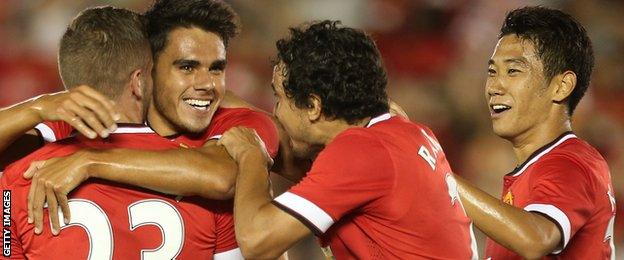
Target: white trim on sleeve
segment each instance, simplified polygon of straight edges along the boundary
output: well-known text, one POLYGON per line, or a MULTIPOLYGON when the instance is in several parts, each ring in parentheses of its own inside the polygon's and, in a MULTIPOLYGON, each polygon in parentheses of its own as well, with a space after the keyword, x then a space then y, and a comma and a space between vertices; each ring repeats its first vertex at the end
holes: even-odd
POLYGON ((561 248, 557 248, 551 253, 556 254, 560 253, 566 246, 570 240, 571 226, 569 219, 565 214, 565 213, 556 207, 552 205, 546 204, 530 204, 523 209, 526 211, 538 212, 544 214, 553 219, 558 223, 562 230, 563 234, 563 244, 561 248))
POLYGON ((241 251, 240 252, 240 248, 236 248, 231 250, 215 254, 213 258, 215 260, 244 260, 244 258, 241 251))
POLYGON ((323 233, 327 231, 334 223, 334 221, 331 216, 322 209, 312 202, 302 197, 290 192, 286 192, 274 199, 274 201, 288 208, 307 220, 319 230, 323 233))
POLYGON ((43 123, 38 123, 34 128, 38 130, 41 134, 44 141, 49 142, 53 142, 57 141, 57 139, 53 130, 47 125, 43 123))

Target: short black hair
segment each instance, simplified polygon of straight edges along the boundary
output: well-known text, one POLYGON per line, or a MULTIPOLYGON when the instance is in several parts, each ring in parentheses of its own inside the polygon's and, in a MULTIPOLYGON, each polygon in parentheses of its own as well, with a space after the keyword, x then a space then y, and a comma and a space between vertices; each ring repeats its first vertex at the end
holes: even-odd
POLYGON ((282 72, 285 77, 283 87, 287 96, 294 99, 295 105, 301 108, 310 106, 309 97, 313 94, 320 97, 322 104, 322 114, 328 118, 337 119, 343 119, 351 124, 368 117, 373 117, 388 111, 388 103, 386 91, 387 77, 380 54, 373 40, 362 31, 347 27, 340 26, 340 21, 325 20, 298 28, 290 28, 290 37, 279 40, 276 44, 278 52, 277 62, 281 62, 285 65, 282 72))
POLYGON ((116 100, 122 93, 122 89, 129 80, 132 72, 138 69, 148 69, 148 64, 152 60, 149 42, 145 33, 145 23, 143 17, 129 10, 106 6, 85 9, 72 20, 61 39, 58 57, 60 74, 66 89, 70 89, 82 84, 89 85, 111 99, 116 100))
POLYGON ((170 32, 178 27, 190 28, 194 26, 219 35, 227 48, 230 39, 237 35, 239 31, 239 18, 230 5, 222 1, 216 0, 156 0, 148 11, 144 14, 147 19, 147 32, 155 59, 165 47, 170 32))
POLYGON ((516 9, 508 13, 500 30, 499 39, 510 34, 515 34, 520 38, 529 40, 534 44, 538 56, 543 63, 546 79, 550 80, 556 75, 569 70, 574 72, 577 77, 577 84, 568 99, 568 114, 571 115, 584 95, 589 85, 594 63, 594 58, 592 44, 583 26, 571 16, 559 10, 551 9, 539 6, 533 6, 516 9))

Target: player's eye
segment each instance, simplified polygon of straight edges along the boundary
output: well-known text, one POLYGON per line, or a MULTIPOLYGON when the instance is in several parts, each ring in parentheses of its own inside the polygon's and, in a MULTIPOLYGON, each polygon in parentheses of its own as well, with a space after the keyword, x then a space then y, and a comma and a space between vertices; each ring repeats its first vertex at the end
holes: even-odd
POLYGON ((516 74, 522 71, 515 69, 508 69, 507 73, 510 74, 516 74))
POLYGON ((180 69, 181 70, 188 73, 188 72, 192 72, 193 71, 193 67, 189 65, 183 65, 179 67, 180 69))
POLYGON ((497 73, 496 72, 494 69, 490 68, 488 70, 488 76, 493 76, 497 73))

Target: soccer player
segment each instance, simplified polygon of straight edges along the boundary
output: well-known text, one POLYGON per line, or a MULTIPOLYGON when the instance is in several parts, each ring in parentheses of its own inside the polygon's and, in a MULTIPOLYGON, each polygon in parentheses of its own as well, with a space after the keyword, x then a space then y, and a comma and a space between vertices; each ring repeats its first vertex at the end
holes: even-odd
POLYGON ((542 7, 526 7, 509 12, 500 30, 499 41, 489 62, 485 93, 495 134, 511 142, 519 165, 505 177, 501 201, 460 180, 460 192, 468 215, 481 230, 489 237, 485 257, 492 260, 505 259, 537 258, 556 259, 614 259, 613 232, 615 213, 615 201, 608 166, 604 159, 591 145, 577 137, 572 131, 571 120, 574 110, 588 88, 594 61, 591 42, 584 28, 574 18, 563 12, 542 7))
POLYGON ((292 139, 292 146, 298 155, 304 157, 317 148, 322 148, 306 176, 292 189, 272 200, 268 190, 267 169, 270 160, 254 131, 247 128, 234 128, 226 132, 219 141, 238 163, 239 168, 236 187, 234 209, 237 240, 245 258, 275 258, 306 235, 313 233, 320 237, 326 253, 340 259, 412 259, 421 258, 464 259, 477 258, 469 220, 463 211, 449 164, 435 136, 427 127, 390 114, 386 93, 386 75, 380 55, 372 39, 361 31, 341 26, 335 21, 322 21, 303 28, 292 28, 290 37, 277 42, 278 62, 274 69, 272 84, 277 100, 274 113, 292 139))
MULTIPOLYGON (((94 140, 81 136, 48 145, 8 167, 1 180, 4 195, 11 203, 5 207, 4 219, 10 218, 10 225, 4 231, 12 243, 4 245, 3 256, 15 259, 49 259, 56 257, 79 259, 133 259, 147 257, 165 259, 197 257, 230 256, 237 247, 234 238, 231 213, 226 204, 191 198, 185 201, 176 200, 174 197, 101 181, 88 182, 71 195, 68 205, 74 212, 73 220, 63 223, 64 232, 56 239, 50 231, 38 237, 32 231, 33 227, 27 221, 26 199, 31 183, 22 177, 22 173, 29 167, 31 161, 66 155, 85 148, 96 149, 111 147, 123 147, 158 150, 178 147, 178 143, 158 136, 148 127, 143 124, 152 89, 151 72, 153 64, 148 40, 144 30, 142 17, 130 11, 109 7, 100 7, 85 10, 77 16, 67 30, 61 42, 60 64, 62 79, 67 85, 80 83, 87 78, 98 80, 92 83, 97 89, 108 90, 104 96, 117 102, 113 112, 120 114, 119 121, 132 124, 119 126, 107 140, 98 139, 94 140), (92 64, 81 64, 87 54, 89 58, 97 57, 97 61, 92 64), (93 71, 99 65, 114 66, 98 72, 101 76, 93 71), (112 51, 116 51, 116 55, 107 55, 112 51)), ((55 202, 49 201, 50 209, 58 207, 55 202)), ((58 214, 49 214, 50 219, 58 218, 58 214)))
MULTIPOLYGON (((225 45, 236 32, 235 13, 225 4, 219 1, 157 1, 146 14, 148 21, 148 31, 156 63, 154 72, 155 98, 148 112, 149 125, 159 134, 179 143, 181 147, 198 148, 152 152, 129 149, 83 150, 66 157, 53 159, 46 162, 36 162, 25 175, 30 176, 36 172, 33 181, 48 184, 33 186, 29 198, 29 212, 37 227, 42 228, 42 208, 45 202, 56 201, 58 197, 64 197, 80 183, 90 177, 94 177, 138 186, 170 194, 189 196, 197 195, 214 199, 231 199, 235 178, 236 166, 225 150, 211 143, 203 144, 211 137, 218 136, 232 126, 243 125, 256 129, 264 139, 269 150, 276 154, 278 142, 277 132, 270 118, 263 113, 240 107, 243 103, 237 100, 229 103, 239 107, 233 108, 219 107, 224 94, 225 45)), ((53 219, 52 226, 55 231, 57 227, 53 219)))

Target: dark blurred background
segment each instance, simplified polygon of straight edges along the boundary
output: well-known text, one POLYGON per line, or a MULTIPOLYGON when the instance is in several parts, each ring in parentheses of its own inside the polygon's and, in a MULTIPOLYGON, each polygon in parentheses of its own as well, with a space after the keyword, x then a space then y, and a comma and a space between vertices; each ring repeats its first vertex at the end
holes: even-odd
MULTIPOLYGON (((243 21, 242 33, 234 40, 228 51, 227 87, 258 106, 270 111, 274 102, 269 84, 272 70, 270 60, 275 54, 274 42, 287 34, 287 28, 306 21, 324 19, 339 19, 346 25, 363 29, 373 35, 383 55, 389 76, 388 94, 406 110, 412 120, 427 124, 436 132, 455 171, 471 180, 494 196, 500 197, 502 176, 514 168, 515 160, 510 146, 492 133, 484 97, 484 86, 487 69, 487 61, 495 45, 498 30, 507 11, 521 6, 538 4, 558 8, 570 13, 583 23, 594 43, 596 64, 590 89, 578 108, 573 121, 575 132, 599 149, 610 165, 616 196, 619 201, 615 232, 617 258, 624 258, 624 64, 624 2, 615 0, 587 1, 403 0, 229 0, 243 21)), ((66 26, 78 12, 89 6, 112 5, 142 12, 150 5, 151 0, 82 1, 68 0, 0 0, 0 107, 4 107, 40 94, 63 90, 57 71, 56 56, 59 40, 66 26)), ((291 259, 322 259, 322 253, 310 237, 290 252, 291 259)), ((478 240, 482 242, 484 237, 479 233, 478 240)))

